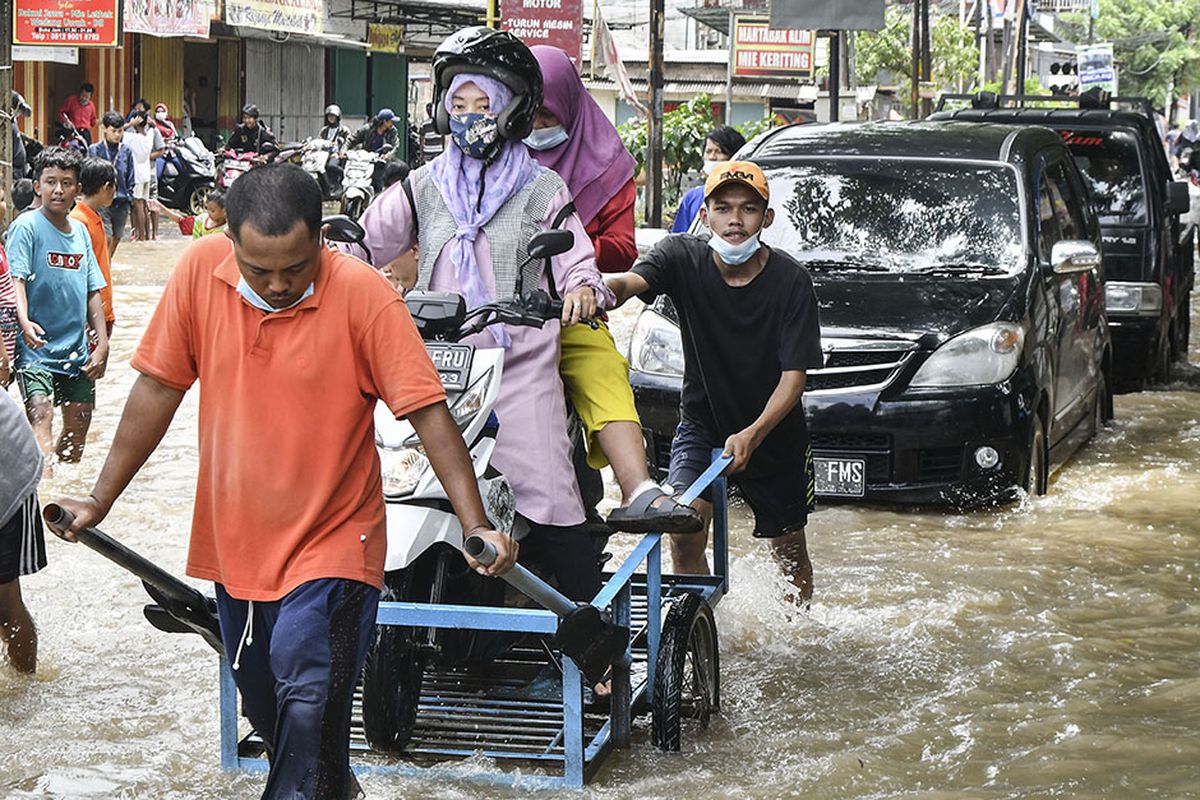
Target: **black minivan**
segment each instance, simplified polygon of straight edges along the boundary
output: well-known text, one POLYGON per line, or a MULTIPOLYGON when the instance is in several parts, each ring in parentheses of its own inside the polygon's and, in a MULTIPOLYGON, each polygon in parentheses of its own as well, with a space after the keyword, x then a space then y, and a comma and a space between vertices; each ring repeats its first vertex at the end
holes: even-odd
MULTIPOLYGON (((762 240, 793 255, 811 272, 818 293, 825 367, 810 372, 804 401, 816 463, 818 495, 906 503, 945 503, 967 506, 1011 498, 1017 485, 1044 494, 1049 476, 1112 415, 1111 346, 1105 313, 1100 230, 1075 163, 1060 137, 1047 129, 945 122, 784 127, 751 142, 737 157, 760 164, 768 176, 776 218, 762 240)), ((651 452, 664 469, 677 419, 683 357, 674 310, 662 298, 639 315, 630 347, 631 377, 651 452)))

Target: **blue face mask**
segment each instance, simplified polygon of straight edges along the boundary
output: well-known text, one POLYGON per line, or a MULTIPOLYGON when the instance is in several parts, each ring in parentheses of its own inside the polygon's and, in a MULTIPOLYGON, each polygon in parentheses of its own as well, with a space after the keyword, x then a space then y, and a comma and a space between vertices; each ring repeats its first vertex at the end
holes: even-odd
POLYGON ((497 117, 484 113, 452 114, 449 118, 452 139, 464 154, 472 158, 483 159, 490 153, 499 135, 497 117))
POLYGON ((733 266, 742 264, 749 260, 761 247, 757 233, 750 237, 740 244, 731 244, 713 232, 708 241, 709 247, 715 251, 726 264, 733 266))
POLYGON ((314 293, 314 283, 310 284, 302 295, 293 303, 283 308, 277 308, 271 305, 257 294, 249 285, 244 277, 240 277, 236 290, 245 300, 255 307, 268 313, 272 313, 289 309, 295 306, 314 293))
POLYGON ((524 139, 524 143, 529 147, 535 150, 542 151, 553 149, 567 141, 569 136, 562 124, 551 127, 532 130, 530 134, 524 139))

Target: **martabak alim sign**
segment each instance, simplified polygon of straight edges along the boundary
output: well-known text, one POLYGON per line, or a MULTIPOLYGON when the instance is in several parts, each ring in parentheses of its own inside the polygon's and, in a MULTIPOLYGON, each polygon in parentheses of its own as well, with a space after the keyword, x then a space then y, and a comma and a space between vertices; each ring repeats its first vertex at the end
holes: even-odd
POLYGON ((563 49, 578 67, 581 57, 582 0, 501 0, 501 28, 512 33, 528 45, 550 45, 563 49))
POLYGON ((59 0, 5 0, 6 5, 10 3, 13 13, 13 45, 80 47, 119 47, 121 42, 121 11, 124 0, 73 0, 66 2, 59 0))

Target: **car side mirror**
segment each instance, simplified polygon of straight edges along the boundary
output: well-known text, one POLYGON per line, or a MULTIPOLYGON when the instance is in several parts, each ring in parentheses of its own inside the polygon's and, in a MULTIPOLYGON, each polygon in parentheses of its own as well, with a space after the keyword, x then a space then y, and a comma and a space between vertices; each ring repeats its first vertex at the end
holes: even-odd
POLYGON ((327 240, 353 244, 361 244, 365 239, 365 231, 359 223, 348 216, 339 214, 324 218, 322 224, 324 235, 327 240))
POLYGON ((1100 266, 1101 262, 1101 253, 1093 242, 1086 240, 1061 240, 1053 245, 1051 253, 1051 271, 1057 275, 1070 274, 1089 271, 1100 266))
POLYGON ((527 250, 529 258, 535 260, 550 258, 569 251, 574 245, 574 235, 572 231, 555 229, 544 231, 536 235, 530 240, 527 250))
POLYGON ((1167 183, 1166 202, 1166 209, 1168 214, 1177 214, 1189 212, 1191 203, 1187 181, 1172 181, 1167 183))

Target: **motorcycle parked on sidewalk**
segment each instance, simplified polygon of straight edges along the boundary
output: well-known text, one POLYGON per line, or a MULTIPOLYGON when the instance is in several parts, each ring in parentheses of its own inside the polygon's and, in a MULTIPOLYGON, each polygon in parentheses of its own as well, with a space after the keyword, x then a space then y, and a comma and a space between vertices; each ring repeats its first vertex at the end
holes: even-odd
POLYGON ((381 155, 364 150, 352 150, 347 152, 344 164, 343 191, 341 202, 341 213, 353 219, 358 219, 375 197, 373 178, 376 165, 388 160, 381 155))
POLYGON ((163 156, 164 166, 158 180, 158 200, 165 206, 197 216, 204 211, 205 200, 213 187, 216 176, 214 156, 198 137, 193 136, 176 141, 171 154, 163 156))

